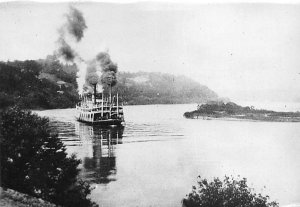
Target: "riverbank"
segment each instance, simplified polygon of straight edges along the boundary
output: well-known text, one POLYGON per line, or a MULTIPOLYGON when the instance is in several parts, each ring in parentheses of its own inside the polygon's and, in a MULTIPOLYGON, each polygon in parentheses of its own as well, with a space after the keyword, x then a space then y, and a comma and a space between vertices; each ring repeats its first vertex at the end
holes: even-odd
POLYGON ((10 189, 3 189, 1 186, 0 188, 0 193, 1 197, 0 202, 0 206, 11 207, 55 207, 56 205, 38 198, 33 197, 26 194, 21 193, 17 191, 10 189))

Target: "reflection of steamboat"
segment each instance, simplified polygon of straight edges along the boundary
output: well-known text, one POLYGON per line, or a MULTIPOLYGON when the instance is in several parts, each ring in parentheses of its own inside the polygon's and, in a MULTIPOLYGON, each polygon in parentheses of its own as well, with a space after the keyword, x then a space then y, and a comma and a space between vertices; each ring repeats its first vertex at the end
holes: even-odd
POLYGON ((94 85, 94 93, 91 95, 83 95, 81 102, 76 105, 76 119, 79 121, 91 124, 115 125, 119 125, 124 122, 123 107, 119 103, 118 94, 113 99, 110 92, 110 97, 104 97, 104 93, 96 94, 96 85, 94 85))
POLYGON ((122 137, 125 126, 111 127, 91 126, 79 123, 78 128, 79 135, 82 140, 88 140, 92 142, 88 144, 89 148, 87 148, 88 151, 91 150, 91 153, 82 157, 83 165, 83 169, 80 171, 85 181, 90 181, 96 183, 108 183, 116 180, 116 161, 115 150, 115 146, 122 143, 122 137))

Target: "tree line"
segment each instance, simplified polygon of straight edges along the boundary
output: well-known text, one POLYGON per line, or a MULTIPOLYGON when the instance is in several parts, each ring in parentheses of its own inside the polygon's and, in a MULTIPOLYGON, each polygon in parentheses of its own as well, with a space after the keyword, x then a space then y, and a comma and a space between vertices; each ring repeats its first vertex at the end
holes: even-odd
MULTIPOLYGON (((79 100, 78 93, 78 86, 76 80, 76 75, 78 70, 75 64, 71 65, 67 65, 61 64, 57 58, 49 55, 47 58, 38 60, 14 61, 0 62, 0 109, 12 105, 17 105, 22 108, 33 109, 43 109, 66 108, 74 107, 79 100)), ((184 76, 176 76, 168 74, 151 72, 139 72, 135 73, 127 72, 119 72, 117 75, 117 84, 113 88, 113 93, 118 92, 120 99, 123 103, 128 105, 147 104, 170 104, 199 103, 218 99, 218 95, 207 87, 196 82, 184 76)), ((110 90, 104 86, 105 91, 110 90)))
POLYGON ((76 77, 77 70, 75 66, 67 66, 63 65, 56 59, 52 56, 50 56, 44 60, 33 60, 6 62, 0 62, 0 109, 8 106, 17 105, 22 108, 35 109, 65 108, 74 106, 78 100, 76 77))

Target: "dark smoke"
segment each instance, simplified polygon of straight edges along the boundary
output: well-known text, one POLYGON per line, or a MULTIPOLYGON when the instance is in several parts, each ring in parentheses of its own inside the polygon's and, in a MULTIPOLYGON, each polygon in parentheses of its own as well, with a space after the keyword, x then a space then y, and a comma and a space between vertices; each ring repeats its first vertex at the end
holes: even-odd
POLYGON ((86 75, 85 79, 87 84, 89 85, 93 85, 98 84, 99 80, 99 75, 97 73, 97 69, 95 61, 93 61, 89 63, 87 68, 86 75))
POLYGON ((115 73, 112 71, 107 71, 109 72, 102 73, 101 77, 100 77, 102 85, 107 86, 115 86, 117 83, 116 73, 115 73))
POLYGON ((81 12, 77 9, 71 6, 70 5, 70 9, 69 14, 66 14, 67 22, 67 23, 62 26, 59 30, 59 36, 60 34, 58 41, 59 47, 57 52, 58 56, 62 58, 66 61, 69 62, 73 62, 75 58, 77 58, 81 61, 83 61, 78 55, 71 47, 69 43, 67 41, 66 35, 68 34, 76 39, 78 43, 82 38, 84 34, 84 31, 87 27, 85 21, 81 12))
POLYGON ((81 12, 77 9, 71 6, 70 7, 70 12, 71 13, 67 14, 67 28, 69 33, 76 38, 77 42, 79 42, 82 38, 84 35, 84 30, 87 29, 87 28, 84 17, 83 18, 82 12, 81 12))
POLYGON ((76 57, 76 53, 70 46, 63 38, 60 38, 58 42, 59 42, 60 46, 58 50, 58 56, 63 58, 65 61, 69 62, 73 62, 75 57, 76 57))
MULTIPOLYGON (((102 52, 97 55, 95 59, 87 63, 86 71, 82 71, 83 67, 79 67, 82 73, 81 74, 79 70, 79 78, 77 78, 78 86, 87 92, 90 91, 91 87, 97 85, 99 82, 102 86, 107 87, 107 86, 111 87, 117 84, 117 79, 116 74, 118 71, 118 66, 112 61, 108 52, 102 52), (83 84, 85 78, 85 85, 83 84)), ((79 54, 75 52, 67 41, 68 40, 67 36, 71 36, 74 37, 77 43, 83 38, 85 29, 87 28, 82 12, 75 8, 71 6, 69 13, 65 15, 67 21, 59 31, 60 35, 58 42, 59 44, 59 48, 57 52, 59 57, 63 58, 66 62, 76 62, 78 61, 83 62, 84 60, 77 55, 79 54)))
POLYGON ((117 73, 118 69, 117 65, 111 61, 110 56, 107 52, 101 52, 97 55, 96 60, 99 62, 103 72, 107 72, 112 71, 115 73, 117 73))
POLYGON ((118 68, 117 64, 113 63, 111 60, 110 55, 106 52, 102 52, 98 54, 96 58, 97 62, 99 62, 102 70, 102 74, 100 78, 101 84, 105 86, 112 86, 116 85, 117 81, 116 74, 118 70, 118 68))

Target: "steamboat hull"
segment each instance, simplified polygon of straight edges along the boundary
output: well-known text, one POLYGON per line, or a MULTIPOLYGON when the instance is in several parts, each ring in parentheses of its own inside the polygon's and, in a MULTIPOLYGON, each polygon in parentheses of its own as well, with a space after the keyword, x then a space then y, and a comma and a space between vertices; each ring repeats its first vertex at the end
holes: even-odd
POLYGON ((124 124, 124 121, 119 119, 115 119, 101 120, 91 122, 91 121, 82 120, 77 118, 77 121, 90 125, 108 126, 115 125, 120 126, 124 124))

